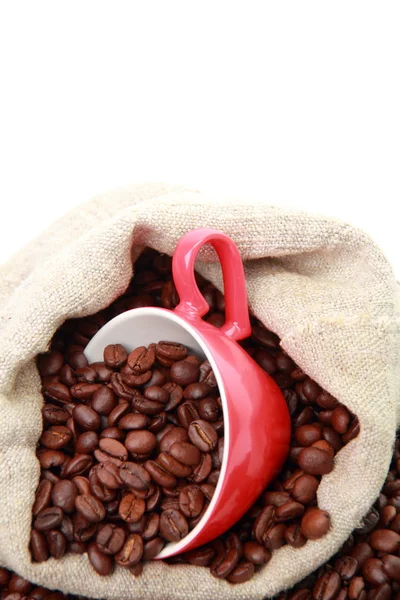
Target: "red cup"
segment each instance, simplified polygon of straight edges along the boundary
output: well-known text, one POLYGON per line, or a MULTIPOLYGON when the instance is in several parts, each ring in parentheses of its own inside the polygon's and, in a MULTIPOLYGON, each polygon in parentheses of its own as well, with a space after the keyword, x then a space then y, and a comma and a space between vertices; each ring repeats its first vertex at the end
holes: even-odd
POLYGON ((203 228, 188 232, 179 242, 174 253, 172 265, 174 282, 181 301, 174 311, 154 307, 133 309, 114 318, 97 333, 86 348, 85 354, 90 362, 102 360, 104 347, 111 343, 121 343, 129 351, 141 345, 148 345, 163 339, 183 343, 193 353, 210 362, 217 380, 223 408, 224 428, 224 452, 219 480, 213 497, 207 510, 198 524, 187 536, 178 542, 168 544, 156 558, 161 559, 194 549, 214 539, 234 525, 246 512, 283 465, 288 451, 290 439, 290 418, 285 399, 275 381, 256 364, 237 342, 251 334, 251 327, 249 319, 244 271, 239 251, 233 241, 221 231, 203 228), (220 329, 201 319, 210 308, 199 290, 194 275, 194 264, 199 251, 204 244, 211 244, 219 256, 224 279, 226 322, 220 329))

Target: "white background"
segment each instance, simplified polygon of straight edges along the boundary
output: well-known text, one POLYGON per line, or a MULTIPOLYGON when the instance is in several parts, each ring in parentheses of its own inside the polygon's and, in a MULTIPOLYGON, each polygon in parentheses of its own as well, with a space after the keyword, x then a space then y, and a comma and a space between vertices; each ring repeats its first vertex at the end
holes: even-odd
POLYGON ((69 208, 99 192, 137 181, 164 181, 242 196, 264 197, 269 203, 291 205, 344 218, 370 232, 389 256, 400 279, 399 222, 397 211, 400 194, 400 3, 357 1, 235 2, 152 1, 138 2, 86 0, 20 2, 13 0, 0 5, 0 263, 69 208))

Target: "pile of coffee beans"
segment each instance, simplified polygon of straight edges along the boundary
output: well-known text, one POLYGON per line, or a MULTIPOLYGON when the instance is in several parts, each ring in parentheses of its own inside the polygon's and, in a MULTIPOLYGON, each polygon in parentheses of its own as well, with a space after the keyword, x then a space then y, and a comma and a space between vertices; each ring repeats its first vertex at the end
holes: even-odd
POLYGON ((67 550, 77 553, 87 552, 91 563, 99 575, 109 575, 115 564, 132 569, 134 574, 140 574, 142 560, 151 560, 161 551, 166 542, 178 542, 199 522, 213 496, 220 472, 224 443, 221 404, 217 383, 209 363, 189 354, 188 349, 180 343, 161 341, 148 347, 139 347, 128 353, 121 344, 109 345, 104 350, 104 361, 88 365, 83 354, 74 351, 72 360, 56 349, 38 358, 46 402, 43 408, 44 427, 37 453, 42 468, 41 479, 33 509, 33 529, 31 535, 31 550, 35 560, 41 562, 52 556, 60 559, 67 550))
MULTIPOLYGON (((104 362, 88 365, 83 353, 85 346, 102 325, 115 316, 132 308, 156 306, 172 309, 180 302, 171 277, 171 258, 146 249, 136 264, 134 277, 125 294, 104 311, 83 319, 67 321, 55 335, 49 352, 38 359, 45 401, 43 410, 44 430, 38 450, 42 471, 34 509, 31 549, 35 560, 46 560, 47 556, 61 557, 65 552, 87 553, 95 569, 102 574, 110 573, 115 563, 127 565, 135 575, 140 573, 142 562, 156 556, 166 541, 180 538, 199 521, 217 484, 223 449, 223 422, 219 397, 210 365, 190 356, 174 354, 173 345, 162 343, 127 354, 121 346, 106 348, 104 362), (197 377, 192 384, 187 378, 192 371, 197 377), (145 363, 154 353, 155 363, 145 363)), ((251 315, 252 335, 241 343, 248 354, 278 383, 287 401, 292 423, 292 437, 289 456, 281 472, 243 518, 225 535, 206 546, 169 560, 209 567, 214 576, 236 583, 245 582, 271 558, 271 552, 288 543, 297 548, 324 535, 330 527, 329 515, 317 507, 316 493, 322 476, 333 470, 335 454, 359 433, 359 419, 303 372, 280 347, 279 338, 251 315)), ((197 274, 197 282, 210 307, 206 320, 218 328, 225 322, 224 296, 212 285, 197 274)))
POLYGON ((0 600, 70 600, 86 600, 81 596, 66 595, 59 591, 50 590, 33 584, 18 575, 0 567, 0 600))

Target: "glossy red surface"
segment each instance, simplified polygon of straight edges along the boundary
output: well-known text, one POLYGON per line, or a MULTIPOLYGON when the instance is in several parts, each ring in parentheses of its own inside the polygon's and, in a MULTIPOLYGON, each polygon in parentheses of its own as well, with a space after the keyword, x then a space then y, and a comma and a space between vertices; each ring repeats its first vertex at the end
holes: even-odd
POLYGON ((288 451, 290 438, 290 419, 285 399, 275 381, 263 371, 235 341, 247 337, 251 331, 243 266, 237 247, 224 233, 209 229, 201 229, 190 232, 179 242, 173 258, 173 276, 181 301, 175 312, 196 331, 206 346, 217 369, 225 398, 224 414, 225 426, 225 449, 224 454, 225 472, 215 504, 204 527, 200 530, 193 541, 180 548, 179 552, 197 547, 213 539, 231 527, 244 514, 283 465, 288 451), (208 311, 208 305, 199 290, 194 278, 194 263, 201 246, 210 242, 217 251, 223 269, 227 323, 219 330, 200 318, 208 311))

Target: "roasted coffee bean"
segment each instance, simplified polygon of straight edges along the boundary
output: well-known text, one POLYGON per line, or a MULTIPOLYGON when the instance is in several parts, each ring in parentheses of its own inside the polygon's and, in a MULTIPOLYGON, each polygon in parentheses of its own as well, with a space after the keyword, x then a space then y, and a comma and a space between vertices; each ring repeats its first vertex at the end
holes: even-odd
POLYGON ((364 564, 368 559, 373 557, 374 553, 370 545, 365 542, 362 542, 354 546, 354 548, 350 551, 350 555, 356 559, 358 564, 358 568, 362 568, 364 564))
POLYGON ((285 531, 285 539, 288 544, 296 548, 299 548, 305 545, 308 539, 301 533, 301 528, 299 523, 295 523, 297 524, 288 525, 285 531))
POLYGON ((67 542, 71 542, 74 540, 74 536, 72 519, 68 516, 64 516, 64 517, 59 528, 60 531, 64 536, 67 542))
POLYGON ((313 448, 317 448, 324 451, 328 453, 332 458, 333 460, 335 453, 335 451, 331 444, 329 443, 325 440, 320 440, 318 441, 313 443, 312 446, 313 448))
POLYGON ((64 363, 64 357, 62 353, 55 350, 53 350, 45 354, 42 354, 39 356, 38 363, 39 370, 42 377, 46 377, 53 376, 57 375, 61 369, 64 363))
POLYGON ((213 388, 207 383, 203 382, 199 382, 197 383, 193 383, 189 385, 184 389, 183 393, 183 397, 188 400, 192 400, 197 401, 209 396, 213 388))
POLYGON ((109 427, 112 427, 118 424, 120 419, 130 411, 130 404, 127 402, 122 402, 116 406, 111 412, 108 416, 108 423, 109 427))
POLYGON ((128 536, 121 550, 116 554, 115 559, 116 563, 124 567, 132 567, 138 563, 142 558, 144 549, 143 545, 143 541, 140 535, 133 533, 128 536))
POLYGON ((388 582, 389 578, 384 569, 384 565, 381 559, 374 558, 369 558, 364 564, 362 568, 362 572, 364 579, 374 587, 388 582))
POLYGON ((43 418, 48 424, 53 425, 62 425, 66 423, 69 417, 68 413, 66 411, 62 406, 58 406, 51 404, 47 404, 42 408, 42 412, 43 418))
POLYGON ((90 540, 95 534, 97 530, 97 524, 88 521, 81 513, 77 512, 72 515, 72 520, 74 535, 74 541, 81 542, 86 542, 90 540))
POLYGON ((188 352, 186 347, 179 343, 167 341, 161 341, 156 345, 155 350, 156 356, 158 360, 163 359, 174 362, 183 360, 188 356, 188 352))
POLYGON ((296 501, 304 505, 310 503, 315 497, 319 482, 315 476, 307 474, 304 474, 299 477, 296 480, 291 491, 291 494, 296 501))
POLYGON ((105 365, 113 369, 118 368, 122 366, 126 363, 128 357, 125 348, 120 344, 109 344, 104 350, 104 361, 105 365))
POLYGON ((97 381, 107 383, 109 382, 113 371, 111 368, 107 367, 104 362, 95 362, 90 365, 90 367, 94 369, 96 371, 97 377, 97 381))
POLYGON ((166 388, 154 385, 145 389, 144 393, 144 397, 149 400, 160 403, 165 404, 169 403, 170 395, 166 388))
POLYGON ((108 555, 114 555, 118 553, 121 549, 124 544, 125 540, 125 533, 122 528, 110 523, 103 526, 99 528, 96 538, 96 542, 101 552, 108 555))
POLYGON ((150 416, 156 415, 163 411, 165 408, 164 404, 148 399, 141 395, 142 394, 137 393, 132 400, 132 404, 133 408, 139 412, 143 413, 146 415, 152 415, 150 416))
POLYGON ((278 507, 284 504, 290 500, 290 495, 288 492, 274 491, 267 491, 262 495, 263 502, 265 506, 270 505, 275 506, 273 507, 278 507))
POLYGON ((297 462, 302 470, 306 473, 313 475, 323 475, 331 472, 333 468, 333 460, 330 454, 317 448, 309 447, 305 448, 299 453, 297 462))
POLYGON ((229 574, 226 579, 231 583, 243 583, 251 579, 254 574, 255 570, 254 563, 247 561, 240 561, 237 565, 229 574))
POLYGON ((93 461, 90 455, 82 454, 76 454, 70 461, 63 471, 63 477, 74 477, 78 475, 82 475, 88 471, 92 467, 93 461))
POLYGON ((178 416, 179 422, 185 429, 188 429, 191 423, 196 420, 200 419, 200 414, 197 405, 191 401, 187 401, 180 405, 177 412, 178 416))
POLYGON ((188 441, 188 433, 186 428, 180 427, 175 427, 171 426, 171 429, 163 436, 159 442, 159 447, 161 452, 169 452, 173 444, 188 441))
POLYGON ((334 568, 340 576, 344 581, 349 581, 353 578, 356 573, 358 568, 358 564, 357 560, 353 557, 349 556, 344 556, 338 558, 335 563, 334 568))
POLYGON ((267 564, 270 560, 272 556, 271 552, 267 549, 260 543, 250 541, 243 545, 243 551, 245 559, 257 565, 262 565, 267 564))
POLYGON ((96 542, 91 542, 88 547, 87 551, 90 563, 98 574, 102 576, 106 576, 112 573, 114 567, 114 563, 113 558, 101 552, 96 542))
POLYGON ((111 412, 117 405, 117 399, 115 394, 113 390, 107 386, 103 385, 98 387, 94 393, 91 400, 91 406, 95 412, 99 414, 108 416, 111 412))
POLYGON ((203 547, 187 552, 183 555, 186 561, 190 564, 197 566, 209 566, 212 562, 215 555, 215 550, 209 546, 203 546, 203 547))
POLYGON ((336 571, 332 571, 326 573, 318 578, 313 590, 313 596, 315 600, 334 600, 337 596, 340 590, 341 586, 341 580, 339 575, 336 571))
POLYGON ((211 574, 215 577, 223 579, 227 578, 230 573, 234 570, 238 563, 240 558, 239 553, 237 549, 233 548, 221 555, 218 555, 211 565, 210 570, 211 574))
POLYGON ((144 561, 149 561, 155 558, 161 551, 165 545, 165 541, 161 537, 157 536, 157 537, 150 540, 144 544, 143 549, 143 555, 142 557, 144 561))
POLYGON ((71 394, 67 386, 59 382, 50 382, 46 385, 44 385, 44 392, 46 396, 54 400, 58 401, 62 403, 66 403, 71 402, 72 398, 71 394))
POLYGON ((52 450, 46 450, 37 455, 39 459, 42 469, 49 469, 63 465, 65 462, 67 457, 62 451, 52 450))
POLYGON ((78 490, 73 482, 68 480, 61 480, 54 485, 51 496, 53 505, 62 509, 67 513, 73 513, 75 506, 75 500, 78 494, 78 490))
POLYGON ((33 526, 36 530, 41 531, 48 531, 52 529, 55 529, 61 524, 64 514, 62 509, 58 507, 50 507, 44 509, 39 512, 34 521, 33 526))
POLYGON ((331 444, 331 445, 334 449, 336 453, 337 452, 342 448, 343 444, 340 435, 331 427, 324 427, 323 430, 323 436, 324 440, 331 444))
POLYGON ((121 373, 113 373, 110 380, 110 383, 113 390, 118 397, 129 402, 131 402, 135 394, 135 390, 127 385, 121 373))
POLYGON ((160 520, 160 535, 166 540, 171 542, 179 540, 186 536, 189 530, 188 524, 183 514, 177 510, 171 509, 169 510, 165 510, 161 513, 160 520))
MULTIPOLYGON (((99 442, 99 447, 102 452, 106 455, 111 462, 118 461, 126 461, 128 458, 128 451, 122 443, 117 440, 110 438, 102 438, 99 442)), ((98 458, 99 462, 106 462, 101 460, 98 458)), ((119 462, 115 463, 119 465, 119 462)))
POLYGON ((202 420, 191 421, 188 431, 189 438, 192 443, 199 448, 200 451, 205 452, 210 452, 215 449, 218 442, 218 435, 214 428, 211 424, 206 421, 202 420))
POLYGON ((33 557, 36 562, 42 562, 47 560, 49 555, 49 551, 45 535, 41 532, 34 529, 32 529, 31 534, 30 546, 33 557))
POLYGON ((182 400, 183 396, 183 390, 181 386, 176 383, 172 382, 168 382, 163 385, 163 389, 165 389, 169 395, 169 399, 164 408, 166 412, 170 412, 178 406, 182 400))
POLYGON ((364 518, 361 526, 355 530, 359 535, 363 535, 371 532, 379 522, 379 513, 376 509, 372 508, 369 512, 364 518))
POLYGON ((125 440, 125 445, 128 451, 135 455, 145 455, 151 453, 155 448, 157 444, 157 440, 154 434, 149 431, 143 430, 137 430, 135 431, 130 431, 127 436, 125 440))
POLYGON ((272 375, 276 372, 277 368, 276 358, 265 349, 260 349, 255 352, 254 359, 258 364, 259 366, 270 375, 272 375))
POLYGON ((66 539, 60 531, 56 530, 51 530, 46 532, 46 536, 47 544, 49 549, 50 555, 56 558, 61 558, 64 556, 66 549, 66 539))
POLYGON ((76 423, 85 431, 97 431, 100 426, 100 418, 98 414, 90 407, 85 405, 77 405, 73 410, 73 418, 76 423))
POLYGON ((275 508, 271 506, 267 506, 261 511, 256 520, 253 527, 253 532, 255 537, 260 544, 263 544, 268 532, 273 526, 275 523, 275 508))
POLYGON ((50 506, 53 484, 49 481, 44 480, 40 482, 38 487, 36 491, 35 500, 32 511, 33 512, 33 516, 37 516, 42 510, 50 506))
POLYGON ((304 425, 295 430, 295 438, 297 443, 301 446, 310 446, 322 438, 322 428, 317 422, 312 424, 304 425))
POLYGON ((198 408, 201 419, 211 422, 217 421, 220 415, 220 409, 218 403, 214 397, 208 396, 199 401, 198 408))
POLYGON ((71 395, 75 398, 85 403, 89 402, 96 391, 101 388, 101 384, 91 383, 92 384, 86 383, 77 383, 70 388, 71 395))
POLYGON ((355 417, 348 428, 347 432, 342 436, 342 441, 346 444, 357 437, 360 431, 360 426, 359 421, 357 417, 355 417))
POLYGON ((120 476, 120 471, 118 466, 114 463, 110 461, 105 461, 107 462, 102 463, 96 473, 98 479, 101 484, 110 490, 116 490, 122 488, 123 482, 120 476))
POLYGON ((76 369, 73 373, 74 377, 76 378, 77 382, 86 383, 95 383, 97 379, 97 374, 95 370, 89 366, 90 367, 85 367, 78 369, 76 369))
POLYGON ((383 568, 386 574, 393 580, 400 583, 400 557, 392 554, 387 554, 382 557, 383 568))
POLYGON ((390 530, 386 529, 377 529, 371 533, 370 540, 371 547, 375 550, 381 552, 388 553, 392 553, 397 552, 400 548, 400 534, 390 530))
POLYGON ((347 432, 351 418, 349 412, 343 405, 339 405, 333 410, 332 417, 332 426, 336 432, 343 435, 347 432))
POLYGON ((101 521, 105 518, 106 512, 102 503, 94 496, 90 494, 84 494, 76 497, 75 502, 75 506, 77 511, 91 523, 97 523, 101 521))
POLYGON ((97 433, 93 431, 86 431, 79 436, 76 441, 75 449, 78 454, 91 454, 97 448, 99 440, 97 433))
POLYGON ((155 359, 155 350, 154 346, 148 348, 141 346, 132 351, 129 355, 127 362, 134 375, 138 375, 150 370, 154 363, 155 359))
POLYGON ((139 498, 132 493, 127 493, 122 499, 119 505, 118 513, 122 520, 126 522, 136 522, 140 520, 144 513, 146 508, 146 505, 143 499, 139 498))
POLYGON ((33 585, 28 581, 17 574, 13 574, 9 582, 8 587, 9 591, 13 593, 25 595, 29 594, 33 588, 33 585))
POLYGON ((140 491, 141 490, 148 490, 150 486, 151 480, 151 475, 150 471, 142 466, 132 462, 127 461, 122 464, 119 469, 119 476, 123 483, 130 488, 140 491))
POLYGON ((190 361, 182 360, 174 363, 171 367, 171 378, 172 382, 176 383, 182 386, 187 386, 198 381, 199 373, 200 373, 199 366, 190 361))
POLYGON ((157 513, 153 513, 148 516, 146 521, 146 525, 143 531, 142 535, 143 541, 147 541, 154 538, 158 535, 159 529, 159 525, 160 517, 157 513))
POLYGON ((300 502, 290 501, 277 508, 275 512, 275 516, 277 520, 282 521, 290 520, 297 517, 301 516, 304 512, 304 507, 300 502))
POLYGON ((164 374, 161 370, 157 369, 153 369, 152 372, 151 379, 143 386, 145 390, 149 387, 154 386, 159 386, 163 387, 166 382, 166 378, 164 374))
POLYGON ((200 488, 194 485, 190 485, 183 488, 180 493, 179 498, 179 509, 186 517, 190 518, 197 517, 201 512, 203 508, 204 504, 204 495, 200 488))
MULTIPOLYGON (((201 454, 199 449, 194 445, 184 441, 180 442, 175 442, 168 448, 169 454, 181 463, 185 465, 194 466, 200 465, 201 458, 201 454)), ((186 433, 186 429, 182 431, 186 433)), ((160 442, 160 450, 162 444, 160 442)))
POLYGON ((210 454, 206 453, 201 455, 201 459, 199 464, 195 468, 194 466, 192 474, 189 478, 195 483, 200 483, 206 480, 209 476, 211 472, 212 468, 212 459, 210 454))
POLYGON ((301 531, 306 538, 312 540, 318 539, 327 533, 330 527, 330 519, 329 514, 325 511, 321 510, 317 508, 312 508, 307 510, 307 511, 302 518, 301 523, 301 531))
POLYGON ((192 469, 188 466, 181 463, 174 458, 170 455, 166 453, 160 453, 156 460, 159 465, 169 473, 178 477, 188 477, 192 473, 192 469))

